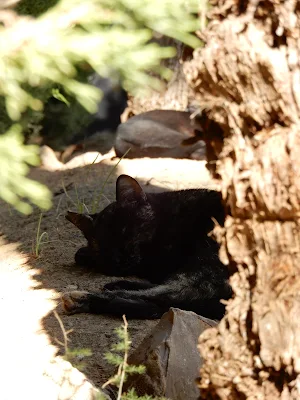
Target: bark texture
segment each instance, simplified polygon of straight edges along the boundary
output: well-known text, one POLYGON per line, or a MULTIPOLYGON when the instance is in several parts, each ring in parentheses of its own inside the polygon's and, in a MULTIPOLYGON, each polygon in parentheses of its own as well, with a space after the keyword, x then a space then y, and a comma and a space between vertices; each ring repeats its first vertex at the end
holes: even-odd
POLYGON ((205 361, 199 382, 202 399, 300 399, 300 200, 300 0, 248 0, 213 0, 209 23, 202 38, 205 42, 205 48, 195 52, 193 60, 185 64, 184 69, 188 81, 194 91, 194 96, 203 115, 219 127, 205 137, 210 170, 221 180, 224 203, 227 209, 226 229, 216 228, 215 233, 221 244, 221 259, 230 266, 233 274, 231 280, 235 297, 228 303, 227 314, 218 327, 206 331, 200 338, 199 348, 205 361))

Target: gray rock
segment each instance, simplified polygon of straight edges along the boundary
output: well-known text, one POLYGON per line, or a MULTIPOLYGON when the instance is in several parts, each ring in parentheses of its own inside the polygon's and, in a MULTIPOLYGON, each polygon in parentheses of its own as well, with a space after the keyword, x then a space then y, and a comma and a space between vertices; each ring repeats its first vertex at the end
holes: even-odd
POLYGON ((122 157, 130 149, 129 153, 124 157, 129 158, 141 158, 145 157, 156 158, 166 157, 183 159, 186 158, 191 158, 199 160, 206 160, 205 142, 201 139, 203 128, 201 124, 197 119, 190 120, 191 114, 187 112, 171 110, 154 110, 136 115, 118 126, 115 144, 115 149, 117 157, 122 157))
POLYGON ((202 365, 202 361, 197 347, 199 335, 206 329, 211 327, 217 325, 217 321, 213 321, 202 317, 192 312, 183 311, 172 307, 167 313, 165 313, 150 335, 144 339, 140 345, 129 358, 129 364, 137 365, 142 364, 146 366, 147 370, 146 374, 142 375, 136 375, 129 377, 124 388, 126 391, 132 387, 134 387, 140 396, 145 394, 157 396, 164 396, 173 400, 189 400, 198 399, 199 395, 199 390, 194 382, 199 375, 199 369, 202 365))

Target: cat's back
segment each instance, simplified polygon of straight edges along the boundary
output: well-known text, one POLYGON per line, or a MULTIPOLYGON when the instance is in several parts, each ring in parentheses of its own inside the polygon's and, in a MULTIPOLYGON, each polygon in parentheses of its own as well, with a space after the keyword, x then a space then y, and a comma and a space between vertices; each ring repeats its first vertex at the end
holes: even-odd
POLYGON ((202 222, 206 220, 211 221, 212 217, 222 226, 224 222, 224 211, 221 193, 217 191, 208 189, 201 188, 199 189, 190 189, 158 193, 147 193, 147 197, 149 202, 155 211, 158 218, 164 220, 168 219, 175 222, 187 220, 188 221, 202 222))
POLYGON ((151 279, 155 281, 159 280, 163 274, 163 279, 178 271, 190 274, 195 270, 196 276, 188 278, 199 280, 197 270, 205 268, 212 269, 219 268, 218 253, 218 245, 215 241, 209 234, 213 229, 216 221, 221 225, 224 223, 224 212, 222 204, 221 194, 216 191, 204 189, 189 189, 180 191, 157 193, 147 193, 147 198, 153 209, 155 214, 155 233, 151 245, 151 252, 147 258, 152 267, 151 272, 151 279), (157 265, 154 269, 153 265, 157 265))

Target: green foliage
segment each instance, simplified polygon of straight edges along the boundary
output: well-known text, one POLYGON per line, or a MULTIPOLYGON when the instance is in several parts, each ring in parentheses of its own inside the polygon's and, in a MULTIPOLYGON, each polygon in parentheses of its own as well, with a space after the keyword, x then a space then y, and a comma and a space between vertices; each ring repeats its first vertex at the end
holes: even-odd
MULTIPOLYGON (((54 97, 60 101, 48 101, 44 109, 43 124, 46 128, 46 134, 44 137, 48 145, 54 149, 59 150, 63 150, 69 141, 93 120, 92 115, 84 109, 84 107, 73 97, 59 91, 60 95, 56 96, 54 93, 54 97), (65 101, 61 100, 64 96, 65 101)), ((36 124, 40 124, 38 120, 36 124)))
POLYGON ((88 357, 92 355, 92 353, 90 349, 84 348, 76 348, 70 349, 67 342, 71 340, 67 336, 73 331, 72 329, 67 331, 66 331, 62 321, 57 312, 55 310, 53 313, 59 324, 63 335, 63 342, 57 339, 56 340, 57 343, 64 347, 64 353, 63 358, 67 361, 71 363, 74 367, 82 371, 85 369, 85 364, 82 360, 86 357, 88 357))
MULTIPOLYGON (((0 12, 0 38, 1 42, 0 51, 0 162, 1 186, 0 197, 24 213, 29 213, 32 207, 23 200, 26 198, 43 208, 50 207, 50 192, 37 183, 25 178, 29 165, 38 165, 37 148, 30 146, 24 146, 20 127, 26 128, 28 124, 41 119, 43 111, 43 104, 51 95, 52 88, 63 88, 63 97, 57 92, 53 93, 59 100, 73 98, 90 113, 96 112, 98 102, 101 96, 99 90, 80 80, 79 71, 87 66, 89 71, 95 71, 102 77, 121 78, 124 88, 134 94, 150 86, 158 88, 161 82, 147 72, 152 71, 165 77, 170 76, 170 71, 160 66, 161 59, 174 56, 174 49, 160 46, 151 40, 155 32, 175 38, 195 47, 200 43, 192 33, 199 28, 199 22, 195 15, 198 11, 198 0, 143 0, 142 5, 140 0, 71 0, 49 1, 24 0, 18 4, 17 9, 23 16, 16 17, 12 11, 0 12)), ((61 104, 67 109, 66 104, 61 104)))
POLYGON ((52 7, 57 4, 58 0, 46 0, 48 1, 42 0, 23 0, 16 6, 16 10, 19 14, 26 15, 30 15, 36 17, 42 14, 52 7))
POLYGON ((39 87, 52 82, 60 84, 68 91, 73 94, 84 107, 91 112, 96 112, 96 103, 99 99, 99 91, 95 88, 75 80, 77 72, 75 67, 81 62, 86 62, 102 76, 110 76, 112 68, 120 73, 125 87, 131 91, 136 92, 139 85, 158 85, 158 80, 145 74, 147 70, 152 69, 162 72, 159 62, 162 58, 174 56, 174 50, 168 47, 160 48, 157 44, 149 42, 153 30, 176 38, 195 46, 199 41, 189 33, 197 28, 197 21, 183 5, 190 4, 190 8, 195 8, 197 1, 144 0, 141 8, 139 0, 90 0, 83 3, 81 0, 61 0, 58 4, 36 19, 22 18, 13 26, 0 28, 1 39, 0 94, 5 97, 6 110, 12 120, 18 120, 26 109, 41 110, 43 105, 39 98, 29 93, 23 85, 28 84, 33 87, 39 87))
POLYGON ((165 398, 161 397, 154 397, 149 395, 145 395, 140 397, 136 394, 136 392, 134 388, 131 388, 127 393, 123 394, 122 395, 121 399, 124 400, 166 400, 165 398))
POLYGON ((76 348, 70 349, 68 347, 63 357, 66 361, 70 362, 74 367, 81 371, 84 371, 86 366, 85 362, 83 361, 85 357, 90 357, 92 354, 91 350, 87 348, 76 348))
POLYGON ((70 107, 70 103, 66 98, 59 90, 58 88, 53 88, 52 91, 52 95, 53 97, 67 105, 69 107, 70 107))
POLYGON ((47 232, 44 232, 40 233, 40 228, 43 214, 41 212, 40 215, 38 222, 36 238, 35 245, 33 249, 33 251, 36 257, 38 257, 40 253, 41 247, 41 245, 45 243, 43 240, 44 236, 48 238, 48 236, 47 232))
POLYGON ((50 193, 48 189, 41 184, 30 179, 25 176, 29 170, 29 165, 33 166, 38 165, 39 161, 38 154, 38 148, 35 146, 23 146, 23 137, 21 133, 21 125, 15 124, 5 133, 0 136, 0 196, 8 203, 12 205, 19 211, 25 214, 31 213, 32 209, 31 205, 22 199, 26 198, 43 209, 49 208, 51 204, 50 199, 50 193))
MULTIPOLYGON (((134 374, 141 374, 145 373, 145 367, 141 365, 137 366, 127 364, 128 354, 131 343, 128 331, 128 324, 124 314, 123 318, 124 324, 115 330, 118 339, 117 343, 113 345, 110 352, 106 353, 105 357, 109 364, 116 366, 118 368, 117 373, 102 386, 102 389, 109 385, 114 385, 118 387, 118 391, 117 400, 166 400, 165 398, 159 397, 154 397, 146 395, 141 397, 137 395, 134 388, 129 390, 127 393, 123 393, 123 385, 126 379, 127 375, 134 374), (119 354, 121 351, 122 355, 119 354)), ((71 363, 75 367, 82 371, 84 370, 85 364, 79 361, 92 355, 91 350, 82 348, 78 349, 69 349, 68 344, 69 340, 68 336, 73 330, 66 331, 61 319, 55 310, 54 315, 60 326, 63 336, 63 341, 56 340, 64 349, 64 353, 63 358, 71 363)), ((97 398, 99 400, 104 400, 107 398, 99 391, 97 398)))
POLYGON ((154 397, 146 395, 141 397, 137 395, 134 388, 130 389, 127 393, 123 393, 123 385, 126 380, 127 376, 133 374, 143 374, 147 371, 143 365, 128 365, 127 361, 131 343, 130 338, 128 331, 128 324, 124 315, 123 318, 124 323, 121 327, 116 329, 115 332, 118 339, 117 343, 112 346, 111 351, 105 354, 105 358, 109 364, 113 365, 117 367, 117 373, 104 384, 102 388, 112 384, 118 387, 118 393, 117 400, 167 400, 163 398, 154 397))
MULTIPOLYGON (((69 200, 70 201, 72 205, 76 207, 78 213, 82 213, 86 212, 89 213, 89 210, 84 201, 84 198, 82 201, 79 197, 76 184, 75 185, 76 200, 74 201, 70 196, 67 191, 66 187, 65 186, 63 181, 62 183, 62 188, 66 196, 67 200, 69 200)), ((98 157, 97 155, 96 159, 98 157)))
POLYGON ((103 388, 109 384, 116 385, 119 389, 119 393, 122 393, 123 384, 126 380, 128 374, 132 374, 134 373, 141 374, 145 373, 145 366, 136 366, 127 364, 128 354, 130 347, 131 343, 127 327, 128 327, 127 321, 123 315, 124 325, 119 328, 115 329, 115 333, 119 341, 111 347, 111 351, 105 354, 105 358, 108 363, 118 367, 118 372, 103 385, 103 388), (122 355, 118 354, 122 352, 122 355))

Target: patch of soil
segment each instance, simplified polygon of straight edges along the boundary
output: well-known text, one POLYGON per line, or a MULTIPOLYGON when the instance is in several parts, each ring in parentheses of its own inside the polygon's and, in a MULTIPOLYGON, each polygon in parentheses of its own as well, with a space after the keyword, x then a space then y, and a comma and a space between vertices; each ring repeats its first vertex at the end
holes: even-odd
MULTIPOLYGON (((63 341, 62 331, 52 311, 56 309, 66 330, 71 330, 68 344, 70 348, 90 348, 93 355, 84 359, 85 365, 84 374, 99 388, 113 372, 113 367, 107 364, 103 356, 115 341, 114 329, 122 324, 121 318, 103 315, 91 315, 83 314, 68 316, 63 313, 60 304, 60 296, 64 291, 78 289, 96 291, 115 278, 105 276, 80 268, 74 264, 74 255, 78 248, 86 243, 81 233, 71 224, 64 217, 67 210, 88 209, 91 213, 95 200, 99 200, 98 211, 115 199, 115 182, 118 175, 125 173, 137 178, 145 187, 146 191, 158 191, 200 187, 216 187, 206 170, 204 161, 164 159, 148 159, 122 160, 116 169, 112 170, 118 159, 105 159, 98 164, 77 166, 73 169, 36 168, 31 171, 31 177, 47 185, 54 194, 52 208, 43 214, 40 230, 47 233, 38 258, 33 255, 40 210, 36 209, 30 216, 23 216, 4 203, 0 204, 0 224, 2 233, 0 247, 0 298, 3 322, 1 345, 7 348, 1 361, 14 394, 18 385, 22 390, 20 397, 0 394, 1 399, 23 398, 38 399, 51 399, 50 392, 44 382, 46 372, 49 366, 62 352, 62 346, 58 344, 57 339, 63 341), (34 389, 39 385, 44 389, 35 396, 34 389), (99 188, 107 181, 102 194, 99 188)), ((129 320, 129 327, 134 349, 157 322, 146 320, 129 320)))

